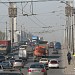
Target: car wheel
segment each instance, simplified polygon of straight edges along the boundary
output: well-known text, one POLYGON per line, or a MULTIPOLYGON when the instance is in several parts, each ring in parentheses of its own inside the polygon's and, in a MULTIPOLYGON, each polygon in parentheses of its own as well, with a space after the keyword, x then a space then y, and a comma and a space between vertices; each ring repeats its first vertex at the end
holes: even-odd
POLYGON ((47 75, 47 73, 43 74, 46 75, 47 75))

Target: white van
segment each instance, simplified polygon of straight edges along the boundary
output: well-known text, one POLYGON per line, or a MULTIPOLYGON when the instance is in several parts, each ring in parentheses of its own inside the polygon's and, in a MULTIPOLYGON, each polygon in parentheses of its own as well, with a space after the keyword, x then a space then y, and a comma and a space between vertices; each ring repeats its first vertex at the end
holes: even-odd
POLYGON ((23 59, 27 61, 27 56, 28 58, 26 48, 28 46, 24 45, 21 45, 19 49, 19 59, 23 59))

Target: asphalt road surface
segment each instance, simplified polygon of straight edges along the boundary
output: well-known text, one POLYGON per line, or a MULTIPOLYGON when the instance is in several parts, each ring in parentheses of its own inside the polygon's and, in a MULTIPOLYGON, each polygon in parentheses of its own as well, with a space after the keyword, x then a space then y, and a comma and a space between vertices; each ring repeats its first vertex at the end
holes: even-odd
MULTIPOLYGON (((55 68, 47 70, 47 75, 64 75, 63 71, 62 71, 64 68, 62 64, 61 55, 62 54, 60 49, 58 55, 55 50, 54 52, 53 49, 49 49, 49 56, 54 56, 55 58, 59 60, 59 65, 60 65, 58 69, 55 69, 55 68)), ((22 68, 21 71, 24 75, 27 75, 28 67, 31 66, 29 65, 33 63, 33 57, 30 56, 27 62, 25 62, 25 68, 22 68)), ((33 48, 29 48, 29 50, 31 49, 33 48)), ((16 57, 18 57, 17 55, 16 57)))

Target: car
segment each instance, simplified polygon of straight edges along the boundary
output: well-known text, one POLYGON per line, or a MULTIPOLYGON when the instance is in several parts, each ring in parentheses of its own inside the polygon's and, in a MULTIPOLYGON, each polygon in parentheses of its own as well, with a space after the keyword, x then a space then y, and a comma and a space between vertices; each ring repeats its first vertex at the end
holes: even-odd
POLYGON ((11 63, 9 62, 11 61, 4 61, 0 64, 2 64, 3 69, 11 69, 12 67, 11 63))
POLYGON ((10 58, 9 60, 13 68, 13 64, 15 60, 15 58, 10 58))
POLYGON ((0 65, 0 72, 3 71, 4 71, 2 65, 0 65))
POLYGON ((0 55, 0 62, 7 60, 6 59, 4 55, 0 55))
POLYGON ((28 70, 27 75, 47 75, 47 71, 44 65, 40 63, 35 63, 31 64, 28 70))
POLYGON ((18 71, 2 71, 1 70, 0 75, 24 75, 24 74, 18 71))
POLYGON ((24 63, 22 59, 15 59, 15 61, 13 63, 13 68, 20 67, 24 68, 24 63))
POLYGON ((6 57, 6 59, 14 58, 14 53, 9 53, 6 57))
POLYGON ((50 59, 48 65, 49 68, 59 68, 59 61, 56 59, 50 59))
POLYGON ((50 61, 46 58, 41 58, 39 61, 39 63, 43 63, 47 65, 48 65, 48 61, 50 61))

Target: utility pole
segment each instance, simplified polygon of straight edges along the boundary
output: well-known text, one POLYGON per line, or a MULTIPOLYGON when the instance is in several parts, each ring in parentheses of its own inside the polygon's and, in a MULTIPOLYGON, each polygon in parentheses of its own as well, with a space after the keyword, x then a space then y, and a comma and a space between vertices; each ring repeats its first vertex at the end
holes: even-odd
POLYGON ((11 47, 13 47, 14 39, 14 18, 17 17, 17 9, 15 5, 15 3, 9 2, 9 9, 8 7, 10 20, 11 24, 10 22, 11 28, 10 30, 11 34, 11 47))
POLYGON ((23 37, 22 32, 22 24, 21 26, 21 31, 20 40, 22 43, 22 35, 23 37))
POLYGON ((32 16, 33 14, 33 0, 31 0, 32 10, 32 16))
POLYGON ((6 41, 7 39, 7 21, 6 23, 6 41))
POLYGON ((72 14, 74 18, 73 19, 74 23, 73 21, 72 28, 72 42, 73 52, 73 56, 74 54, 74 47, 75 49, 74 42, 75 44, 74 38, 75 38, 74 34, 75 30, 74 32, 75 20, 75 8, 72 9, 72 14))

